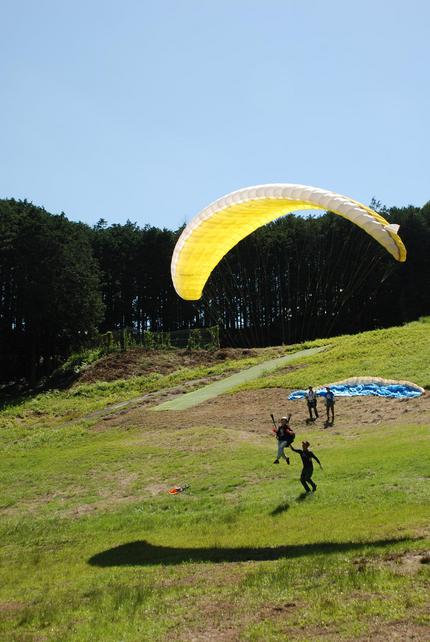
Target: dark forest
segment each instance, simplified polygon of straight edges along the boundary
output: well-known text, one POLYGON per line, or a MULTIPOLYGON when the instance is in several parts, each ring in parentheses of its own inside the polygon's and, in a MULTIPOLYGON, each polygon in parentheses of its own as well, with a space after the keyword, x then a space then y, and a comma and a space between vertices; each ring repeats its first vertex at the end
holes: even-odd
POLYGON ((174 291, 170 275, 170 258, 180 232, 132 223, 108 226, 102 219, 95 227, 69 221, 65 215, 53 215, 27 201, 1 200, 0 208, 0 383, 24 378, 33 382, 48 374, 73 352, 85 348, 100 333, 128 328, 138 335, 146 331, 169 331, 218 325, 223 346, 262 346, 294 343, 310 339, 397 325, 430 314, 430 202, 423 207, 385 208, 372 203, 389 221, 400 224, 400 234, 409 252, 406 263, 398 263, 360 229, 330 212, 318 217, 289 215, 262 228, 244 240, 227 255, 211 275, 202 298, 199 302, 183 302, 174 291))

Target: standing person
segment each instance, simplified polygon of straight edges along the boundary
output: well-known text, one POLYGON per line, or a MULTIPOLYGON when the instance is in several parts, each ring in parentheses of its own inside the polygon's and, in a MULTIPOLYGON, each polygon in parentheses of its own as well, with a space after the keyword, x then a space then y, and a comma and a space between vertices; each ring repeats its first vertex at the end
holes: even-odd
POLYGON ((307 403, 310 419, 312 421, 319 417, 317 409, 317 398, 316 394, 313 389, 312 386, 309 386, 308 390, 305 395, 307 402, 307 403), (315 414, 315 418, 313 417, 312 410, 313 410, 315 414))
POLYGON ((330 419, 329 417, 331 413, 331 424, 335 423, 334 422, 334 412, 335 396, 333 392, 328 385, 326 388, 326 394, 325 401, 327 417, 327 424, 330 424, 330 419))
POLYGON ((289 425, 289 422, 291 418, 291 414, 286 417, 282 417, 281 422, 276 431, 276 437, 278 441, 278 450, 276 460, 272 463, 279 464, 279 460, 281 457, 285 460, 287 464, 291 464, 289 458, 285 455, 284 450, 286 447, 290 447, 295 438, 295 433, 289 425))
POLYGON ((318 458, 313 452, 309 450, 310 443, 307 441, 302 441, 302 449, 295 449, 292 445, 290 446, 293 451, 300 454, 302 461, 303 467, 301 475, 300 480, 302 484, 305 489, 306 493, 309 493, 311 489, 308 487, 308 482, 312 488, 312 492, 316 492, 317 486, 312 480, 313 470, 313 464, 312 459, 316 460, 322 470, 322 465, 318 458))

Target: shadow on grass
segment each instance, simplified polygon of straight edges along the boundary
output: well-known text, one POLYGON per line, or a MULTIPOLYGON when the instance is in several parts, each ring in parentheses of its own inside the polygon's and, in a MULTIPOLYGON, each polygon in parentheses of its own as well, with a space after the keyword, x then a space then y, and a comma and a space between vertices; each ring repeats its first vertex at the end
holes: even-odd
POLYGON ((297 502, 302 502, 306 500, 308 498, 312 496, 311 493, 302 492, 296 499, 297 502))
POLYGON ((180 548, 154 545, 144 540, 129 542, 96 554, 87 561, 91 565, 100 567, 123 566, 147 566, 160 564, 165 565, 173 565, 185 562, 209 562, 214 563, 248 561, 266 561, 302 557, 312 555, 333 554, 351 551, 359 551, 366 548, 375 549, 406 542, 412 542, 412 538, 401 538, 397 539, 386 539, 373 541, 341 542, 324 542, 296 545, 289 545, 269 547, 249 547, 227 548, 218 547, 202 548, 180 548))
POLYGON ((276 516, 285 512, 290 508, 290 506, 288 502, 284 502, 279 505, 272 511, 270 513, 271 516, 276 516))

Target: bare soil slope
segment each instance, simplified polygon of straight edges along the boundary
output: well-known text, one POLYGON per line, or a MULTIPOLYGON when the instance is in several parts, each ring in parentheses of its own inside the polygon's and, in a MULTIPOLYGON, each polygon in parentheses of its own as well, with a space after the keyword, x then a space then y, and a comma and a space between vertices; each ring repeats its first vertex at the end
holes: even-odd
MULTIPOLYGON (((151 408, 156 405, 163 397, 155 395, 148 398, 147 402, 133 408, 120 410, 118 414, 112 414, 100 421, 96 428, 100 430, 107 427, 111 422, 115 425, 122 425, 142 423, 147 429, 162 429, 171 425, 177 429, 196 426, 215 427, 223 427, 251 433, 266 433, 272 428, 270 413, 274 413, 276 418, 288 413, 292 413, 292 423, 298 430, 317 431, 324 429, 325 409, 321 401, 319 405, 320 419, 310 425, 307 421, 307 409, 304 400, 289 401, 288 396, 291 390, 276 388, 246 391, 221 396, 184 411, 152 412, 151 408)), ((352 430, 357 426, 393 423, 406 424, 430 424, 430 392, 426 391, 423 396, 413 399, 390 399, 375 397, 338 398, 336 404, 336 416, 335 425, 326 429, 334 431, 352 430)))
POLYGON ((164 375, 171 373, 181 368, 203 366, 228 360, 254 357, 270 350, 275 353, 277 349, 264 349, 226 348, 214 351, 198 350, 144 350, 140 348, 136 348, 123 352, 115 352, 107 355, 91 365, 81 373, 74 385, 99 381, 112 381, 118 379, 124 379, 134 376, 144 375, 155 372, 164 375))
MULTIPOLYGON (((245 391, 223 395, 186 410, 151 412, 153 408, 162 402, 176 397, 228 375, 211 376, 179 384, 172 388, 150 393, 95 414, 100 414, 100 420, 94 428, 102 431, 110 425, 142 424, 147 429, 160 429, 173 425, 177 428, 197 426, 217 426, 253 433, 266 433, 272 428, 270 412, 278 418, 289 413, 293 415, 292 422, 296 429, 304 428, 307 433, 324 429, 325 411, 323 400, 319 401, 320 419, 313 423, 307 421, 307 409, 304 400, 288 401, 291 389, 277 388, 245 391)), ((271 358, 285 354, 285 346, 265 348, 226 348, 214 351, 196 350, 177 350, 165 351, 132 349, 124 353, 113 353, 92 364, 79 378, 76 383, 107 381, 152 373, 168 374, 182 368, 208 365, 227 360, 236 360, 257 356, 271 358)), ((357 426, 395 423, 404 424, 430 424, 430 392, 426 391, 423 396, 413 399, 389 399, 371 396, 367 397, 337 398, 335 409, 336 413, 335 424, 326 429, 334 431, 349 430, 357 426)), ((280 370, 285 372, 305 366, 294 364, 280 370)))

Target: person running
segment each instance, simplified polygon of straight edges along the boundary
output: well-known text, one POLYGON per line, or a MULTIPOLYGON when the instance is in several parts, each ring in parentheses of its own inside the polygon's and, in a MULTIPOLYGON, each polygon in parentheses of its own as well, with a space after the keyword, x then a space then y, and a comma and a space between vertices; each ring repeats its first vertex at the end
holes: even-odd
POLYGON ((301 475, 300 480, 302 484, 305 489, 306 493, 310 492, 312 487, 312 492, 316 492, 317 486, 312 479, 313 471, 313 464, 312 459, 316 460, 322 470, 322 465, 318 458, 313 452, 309 450, 310 443, 307 441, 302 441, 302 449, 296 449, 291 445, 291 450, 297 453, 301 456, 303 467, 301 475), (311 488, 307 485, 310 484, 311 488))
POLYGON ((335 423, 334 422, 334 412, 335 396, 333 392, 328 385, 326 388, 326 394, 325 401, 327 417, 327 424, 330 424, 330 413, 331 415, 331 424, 335 423))
POLYGON ((287 464, 291 464, 289 458, 285 455, 284 450, 286 447, 290 447, 295 438, 295 433, 292 429, 289 424, 291 418, 291 414, 287 417, 282 417, 281 422, 276 431, 276 437, 278 441, 278 450, 276 460, 272 463, 279 464, 279 460, 281 457, 285 460, 287 464))
POLYGON ((312 387, 313 386, 309 386, 308 390, 305 395, 307 402, 308 409, 309 413, 310 421, 314 421, 314 420, 319 417, 317 409, 317 396, 312 387), (315 418, 313 416, 312 410, 315 414, 315 418))

